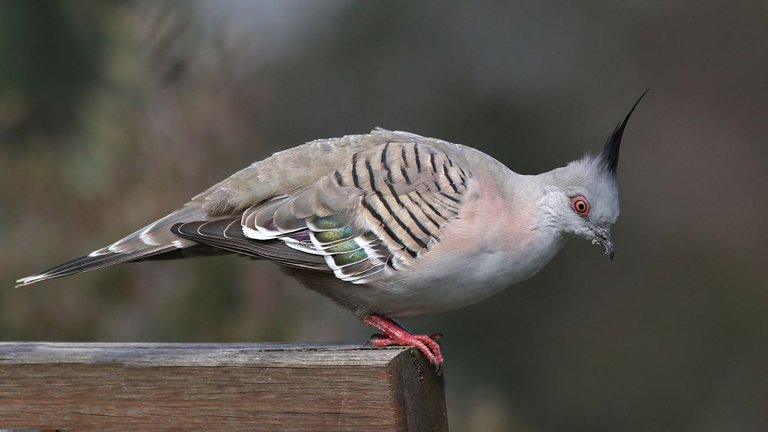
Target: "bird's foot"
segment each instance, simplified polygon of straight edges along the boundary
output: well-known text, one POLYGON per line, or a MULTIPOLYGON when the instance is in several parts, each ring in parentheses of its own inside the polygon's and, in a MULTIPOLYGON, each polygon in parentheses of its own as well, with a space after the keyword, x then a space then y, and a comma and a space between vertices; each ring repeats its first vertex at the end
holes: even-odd
POLYGON ((443 362, 443 358, 438 341, 442 334, 436 333, 430 335, 418 334, 412 334, 391 319, 378 315, 373 314, 368 316, 363 319, 364 323, 383 332, 385 335, 375 335, 370 342, 373 347, 394 346, 412 346, 420 350, 427 358, 431 363, 437 367, 438 371, 442 369, 443 362))

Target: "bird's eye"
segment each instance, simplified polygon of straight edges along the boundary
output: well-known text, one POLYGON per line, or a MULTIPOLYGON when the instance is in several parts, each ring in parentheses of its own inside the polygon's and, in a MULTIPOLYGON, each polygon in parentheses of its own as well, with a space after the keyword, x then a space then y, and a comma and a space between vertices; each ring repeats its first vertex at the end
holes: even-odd
POLYGON ((571 198, 573 208, 576 212, 582 216, 588 216, 590 208, 588 201, 582 196, 577 196, 571 198))

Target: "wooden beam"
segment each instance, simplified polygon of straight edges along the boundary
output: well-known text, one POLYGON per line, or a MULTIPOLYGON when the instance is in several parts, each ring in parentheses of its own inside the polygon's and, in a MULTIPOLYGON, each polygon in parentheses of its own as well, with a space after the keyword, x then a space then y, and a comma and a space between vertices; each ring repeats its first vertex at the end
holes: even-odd
POLYGON ((0 428, 128 430, 188 429, 281 431, 290 430, 315 431, 447 431, 443 381, 419 351, 410 348, 398 347, 373 349, 351 344, 221 344, 0 342, 0 428))

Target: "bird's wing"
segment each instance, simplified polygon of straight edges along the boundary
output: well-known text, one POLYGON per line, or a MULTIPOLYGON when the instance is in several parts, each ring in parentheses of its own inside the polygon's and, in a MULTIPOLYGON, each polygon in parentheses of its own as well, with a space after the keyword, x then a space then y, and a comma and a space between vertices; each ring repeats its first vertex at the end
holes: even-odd
POLYGON ((244 235, 241 223, 241 217, 219 219, 212 221, 201 221, 181 223, 171 226, 171 232, 179 236, 196 242, 214 249, 256 258, 268 259, 289 267, 299 268, 318 271, 329 271, 323 258, 317 255, 308 254, 285 246, 284 242, 276 239, 264 241, 256 241, 244 235))
POLYGON ((307 187, 331 170, 342 159, 355 152, 374 146, 382 140, 376 133, 364 135, 352 135, 339 138, 312 141, 303 145, 279 152, 263 160, 255 162, 196 196, 181 208, 111 244, 82 257, 64 263, 40 273, 16 280, 19 287, 50 279, 90 271, 125 262, 194 256, 218 253, 227 250, 209 246, 178 236, 171 229, 174 225, 187 222, 206 222, 238 216, 246 209, 259 203, 268 201, 280 194, 289 194, 307 187))
POLYGON ((39 274, 17 280, 19 286, 126 262, 229 252, 273 260, 283 265, 321 271, 332 271, 341 279, 361 284, 387 268, 395 270, 407 265, 438 241, 445 224, 456 217, 471 177, 457 145, 405 133, 376 129, 369 134, 315 141, 277 153, 240 171, 198 195, 178 210, 108 246, 39 274), (232 220, 240 220, 240 234, 233 224, 232 220))
POLYGON ((471 176, 458 148, 450 144, 407 134, 390 133, 389 139, 373 148, 357 152, 310 186, 289 195, 278 197, 250 207, 244 211, 240 220, 242 234, 235 243, 230 241, 234 226, 211 222, 201 225, 196 222, 181 224, 173 228, 174 233, 186 239, 242 253, 244 245, 251 239, 250 254, 289 266, 331 271, 340 279, 353 283, 365 283, 393 271, 398 271, 409 265, 439 241, 446 224, 458 216, 471 176), (308 256, 322 257, 326 265, 318 269, 314 260, 311 267, 306 264, 308 256), (266 242, 273 245, 277 239, 288 248, 274 248, 267 252, 259 245, 266 242))

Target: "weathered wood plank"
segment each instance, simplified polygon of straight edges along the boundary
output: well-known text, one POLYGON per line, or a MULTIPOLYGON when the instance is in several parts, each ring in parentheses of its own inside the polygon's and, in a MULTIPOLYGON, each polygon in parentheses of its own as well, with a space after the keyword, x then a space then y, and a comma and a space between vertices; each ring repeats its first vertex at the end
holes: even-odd
POLYGON ((76 429, 121 430, 128 428, 150 430, 188 429, 281 431, 286 430, 326 431, 447 431, 443 381, 418 351, 400 347, 372 349, 350 344, 190 344, 0 342, 0 428, 76 429))

